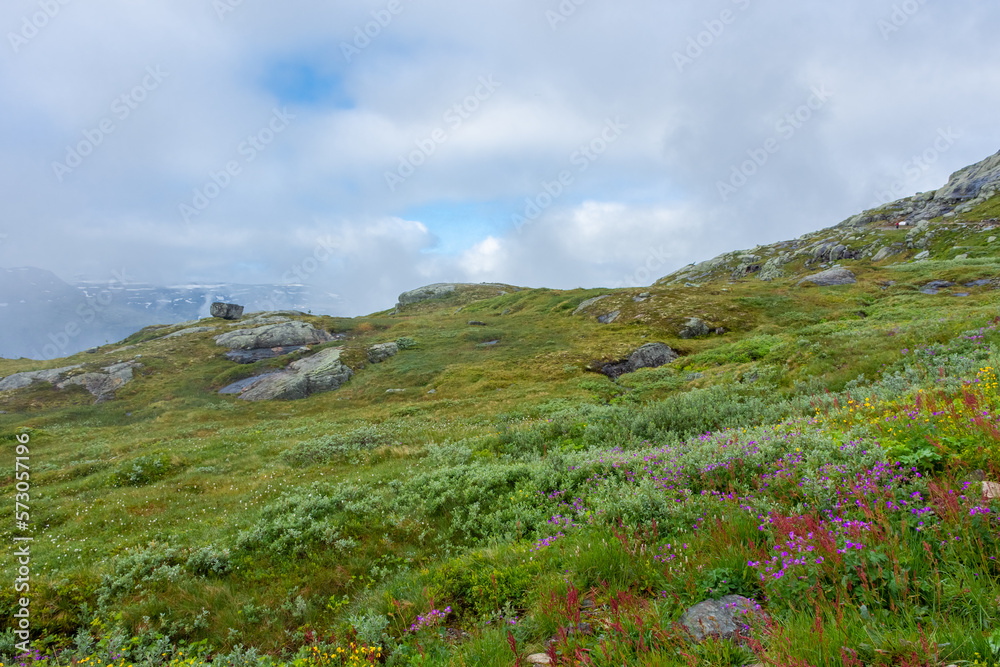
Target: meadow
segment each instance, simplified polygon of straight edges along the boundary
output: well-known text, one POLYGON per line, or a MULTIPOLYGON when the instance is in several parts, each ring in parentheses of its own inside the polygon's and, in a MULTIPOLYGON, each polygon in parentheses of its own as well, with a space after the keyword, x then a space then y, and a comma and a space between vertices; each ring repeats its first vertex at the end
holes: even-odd
MULTIPOLYGON (((347 386, 303 401, 248 404, 215 392, 227 383, 288 362, 287 358, 238 367, 222 358, 209 334, 165 340, 152 328, 98 352, 102 359, 141 357, 144 369, 112 402, 95 405, 85 391, 38 386, 0 397, 0 432, 11 453, 18 434, 31 437, 33 523, 32 653, 19 655, 12 630, 0 635, 0 666, 26 665, 524 665, 529 654, 546 653, 560 665, 1000 665, 1000 500, 986 492, 1000 479, 1000 302, 992 283, 1000 263, 981 225, 968 224, 938 235, 932 261, 851 262, 858 284, 823 288, 750 278, 616 290, 476 290, 362 318, 304 318, 344 337, 345 359, 359 371, 347 386), (677 620, 694 603, 731 594, 752 598, 759 607, 736 638, 692 643, 677 620), (671 365, 610 379, 591 370, 653 340, 666 342, 683 356, 671 365), (684 341, 677 327, 689 316, 702 317, 727 333, 684 341), (585 299, 604 294, 603 309, 623 311, 613 325, 573 311, 585 299), (407 340, 399 355, 381 365, 363 363, 367 345, 407 340), (919 290, 933 279, 957 284, 933 296, 919 290)), ((26 360, 0 360, 0 376, 44 365, 26 360)), ((13 588, 5 583, 0 602, 5 617, 17 610, 13 588)), ((14 498, 13 466, 4 463, 3 498, 14 498)), ((13 582, 15 566, 5 558, 0 575, 13 582)), ((92 361, 85 353, 47 367, 92 361)), ((882 230, 889 241, 906 239, 906 231, 882 230)), ((13 527, 3 524, 0 539, 10 545, 13 527)))

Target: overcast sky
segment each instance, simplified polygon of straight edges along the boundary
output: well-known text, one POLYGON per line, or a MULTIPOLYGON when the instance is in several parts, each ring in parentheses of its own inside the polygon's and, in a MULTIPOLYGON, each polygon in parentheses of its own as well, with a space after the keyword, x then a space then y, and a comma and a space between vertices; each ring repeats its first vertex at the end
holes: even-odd
POLYGON ((347 3, 250 0, 6 0, 0 9, 0 189, 0 266, 38 266, 65 278, 112 279, 114 271, 158 285, 199 282, 306 283, 339 298, 338 314, 355 315, 389 307, 400 291, 437 281, 494 281, 561 288, 647 284, 684 264, 829 226, 871 205, 894 186, 899 197, 941 186, 951 172, 1000 150, 1000 4, 985 0, 842 0, 832 3, 761 0, 575 0, 357 0, 347 3))

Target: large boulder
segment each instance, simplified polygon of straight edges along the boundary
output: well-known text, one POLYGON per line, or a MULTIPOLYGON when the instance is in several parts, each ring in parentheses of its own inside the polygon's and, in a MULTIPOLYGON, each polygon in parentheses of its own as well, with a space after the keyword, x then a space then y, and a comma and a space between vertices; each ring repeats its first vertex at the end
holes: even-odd
POLYGON ((243 315, 244 307, 240 305, 217 302, 211 305, 210 312, 212 317, 220 318, 228 320, 239 320, 243 315))
POLYGON ((680 330, 678 336, 683 339, 688 339, 708 335, 711 329, 703 319, 692 317, 687 319, 685 323, 680 330))
POLYGON ((679 358, 678 354, 668 346, 662 343, 649 343, 634 351, 626 360, 603 365, 600 371, 612 379, 616 379, 624 374, 631 373, 642 368, 656 368, 672 362, 679 358))
POLYGON ((371 345, 367 351, 367 357, 370 363, 377 364, 382 362, 398 354, 399 350, 398 344, 394 342, 371 345))
POLYGON ((353 376, 353 371, 340 361, 341 352, 340 348, 329 348, 309 357, 293 362, 284 370, 261 377, 243 388, 240 394, 241 399, 251 401, 282 399, 287 400, 301 399, 313 394, 337 389, 353 376))
POLYGON ((318 344, 333 340, 332 336, 322 329, 318 329, 308 323, 297 321, 292 321, 267 325, 250 329, 241 329, 216 336, 215 340, 218 345, 234 349, 250 350, 254 349, 299 346, 318 344))
POLYGON ((681 624, 694 639, 699 642, 710 636, 726 639, 736 636, 749 637, 748 626, 750 618, 759 612, 759 605, 753 600, 737 595, 730 595, 717 600, 707 600, 699 603, 688 609, 680 619, 681 624))
POLYGON ((51 384, 55 384, 61 381, 65 375, 74 370, 81 368, 82 364, 62 368, 16 373, 0 380, 0 391, 6 391, 19 389, 27 387, 37 383, 48 382, 51 384))
POLYGON ((142 364, 134 361, 128 361, 102 368, 102 372, 92 372, 74 376, 56 385, 60 390, 70 386, 84 386, 96 399, 97 403, 113 400, 117 390, 132 381, 134 377, 134 370, 142 368, 142 364))
POLYGON ((839 267, 835 267, 819 273, 808 276, 799 281, 799 286, 806 282, 810 282, 820 286, 833 286, 853 284, 857 282, 856 278, 853 272, 845 268, 839 267))
POLYGON ((464 283, 438 283, 425 286, 400 294, 396 305, 397 309, 413 304, 446 296, 457 291, 480 288, 497 288, 500 294, 506 294, 506 290, 512 287, 497 283, 482 283, 478 284, 464 283))

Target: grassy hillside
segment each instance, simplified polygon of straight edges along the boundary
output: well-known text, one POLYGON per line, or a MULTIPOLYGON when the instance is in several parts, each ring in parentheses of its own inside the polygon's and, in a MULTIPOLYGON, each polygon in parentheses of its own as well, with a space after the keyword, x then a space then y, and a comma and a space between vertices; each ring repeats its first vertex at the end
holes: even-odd
MULTIPOLYGON (((245 402, 216 392, 230 382, 288 364, 296 355, 240 366, 225 359, 212 332, 163 340, 165 329, 147 328, 119 344, 52 362, 0 360, 0 377, 38 368, 137 360, 144 366, 114 401, 99 404, 80 386, 60 391, 46 384, 0 394, 4 497, 14 504, 14 436, 30 436, 34 646, 59 665, 83 658, 108 664, 257 663, 515 665, 528 654, 551 650, 564 664, 739 665, 999 664, 1000 654, 1000 500, 985 497, 983 481, 999 481, 1000 258, 999 196, 970 211, 917 229, 896 229, 891 220, 829 230, 686 268, 649 288, 622 290, 474 289, 362 318, 300 317, 335 334, 355 375, 347 386, 299 401, 245 402), (689 643, 676 621, 695 602, 734 592, 761 605, 741 639, 689 643), (593 370, 655 340, 682 354, 678 362, 611 380, 593 370), (858 283, 822 288, 799 280, 834 263, 852 269, 858 283), (402 339, 415 343, 380 365, 366 363, 367 346, 402 339), (678 332, 690 316, 725 332, 684 340, 678 332), (856 257, 828 262, 809 249, 834 242, 856 257), (932 280, 953 283, 932 295, 922 291, 932 280), (585 299, 609 295, 575 315, 585 299), (596 318, 620 310, 611 325, 596 318)), ((5 617, 18 609, 16 595, 5 583, 0 600, 5 617)), ((16 638, 0 634, 0 662, 10 663, 16 638)), ((19 533, 9 520, 0 526, 5 544, 19 533)), ((7 557, 1 570, 13 582, 17 564, 7 557)))

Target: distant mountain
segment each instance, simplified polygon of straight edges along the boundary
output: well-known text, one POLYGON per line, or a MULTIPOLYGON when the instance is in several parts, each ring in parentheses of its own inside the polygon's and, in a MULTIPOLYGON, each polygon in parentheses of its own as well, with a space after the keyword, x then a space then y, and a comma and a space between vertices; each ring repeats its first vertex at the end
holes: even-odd
POLYGON ((215 301, 235 302, 245 306, 247 311, 322 308, 332 309, 336 304, 324 303, 310 296, 310 288, 302 285, 287 286, 224 284, 171 286, 167 287, 135 283, 117 279, 101 282, 67 283, 50 271, 31 267, 0 269, 0 356, 10 358, 52 359, 66 356, 94 346, 123 339, 140 328, 153 324, 170 324, 208 316, 211 303, 215 301))

